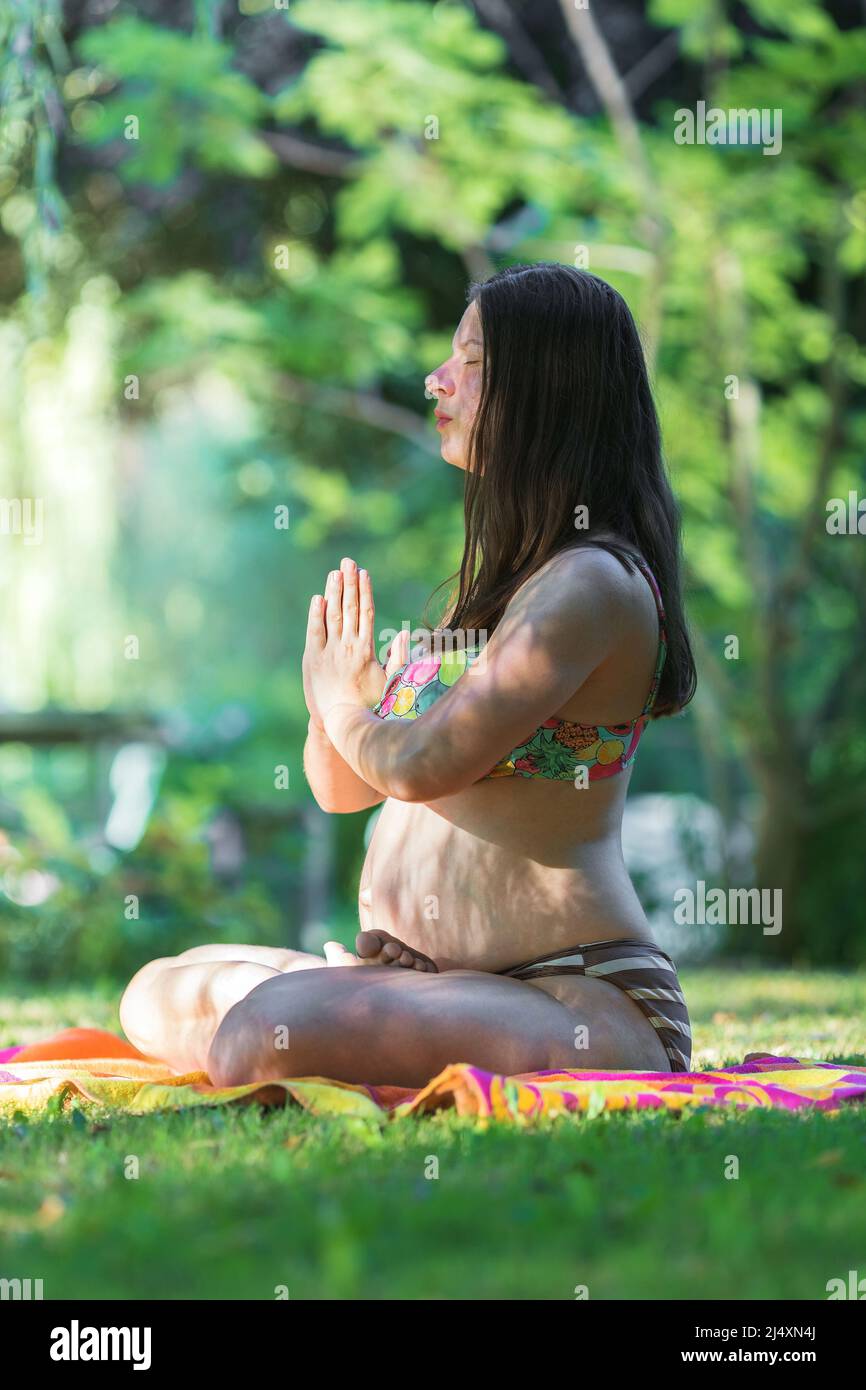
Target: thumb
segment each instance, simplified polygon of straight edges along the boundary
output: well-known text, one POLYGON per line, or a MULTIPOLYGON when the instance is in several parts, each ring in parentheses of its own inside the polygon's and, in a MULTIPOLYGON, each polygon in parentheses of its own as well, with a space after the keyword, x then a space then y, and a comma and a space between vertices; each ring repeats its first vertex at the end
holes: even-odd
POLYGON ((322 948, 328 966, 340 966, 355 965, 360 963, 357 957, 338 941, 327 941, 322 948))
POLYGON ((389 650, 385 667, 386 680, 391 678, 409 659, 409 643, 410 633, 408 629, 401 629, 395 637, 389 650))

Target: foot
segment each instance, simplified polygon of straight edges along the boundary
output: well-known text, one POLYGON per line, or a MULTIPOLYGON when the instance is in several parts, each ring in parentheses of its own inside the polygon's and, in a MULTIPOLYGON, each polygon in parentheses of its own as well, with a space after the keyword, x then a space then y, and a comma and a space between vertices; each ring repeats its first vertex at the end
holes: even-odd
POLYGON ((366 964, 396 965, 403 968, 419 970, 425 972, 438 973, 438 967, 432 959, 381 929, 359 932, 356 938, 355 946, 358 957, 366 964))
POLYGON ((360 931, 356 937, 354 954, 337 942, 325 942, 324 953, 329 966, 371 965, 394 966, 431 973, 438 973, 438 968, 432 959, 379 928, 374 931, 360 931))

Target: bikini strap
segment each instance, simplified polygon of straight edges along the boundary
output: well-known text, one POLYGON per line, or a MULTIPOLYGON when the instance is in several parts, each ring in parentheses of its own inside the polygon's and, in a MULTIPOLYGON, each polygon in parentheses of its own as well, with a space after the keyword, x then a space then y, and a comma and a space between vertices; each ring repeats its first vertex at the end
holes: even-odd
POLYGON ((653 593, 657 608, 659 627, 659 636, 657 657, 653 680, 647 700, 641 714, 641 718, 648 716, 654 706, 657 696, 667 652, 666 619, 662 596, 657 582, 651 570, 641 556, 633 554, 633 558, 647 581, 653 593))

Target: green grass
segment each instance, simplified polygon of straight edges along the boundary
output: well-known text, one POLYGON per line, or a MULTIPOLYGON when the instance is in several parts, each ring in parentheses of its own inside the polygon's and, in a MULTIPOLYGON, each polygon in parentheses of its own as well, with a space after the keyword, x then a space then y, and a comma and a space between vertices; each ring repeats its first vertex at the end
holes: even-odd
MULTIPOLYGON (((866 1109, 853 1105, 835 1114, 794 1115, 776 1112, 603 1115, 592 1120, 558 1120, 523 1129, 461 1120, 448 1113, 382 1128, 359 1121, 312 1117, 295 1109, 231 1108, 138 1118, 75 1110, 0 1127, 0 1276, 42 1278, 46 1298, 272 1298, 280 1285, 294 1298, 377 1299, 573 1299, 575 1286, 588 1285, 590 1298, 824 1299, 826 1282, 853 1269, 866 1273, 866 1109), (739 1160, 739 1179, 725 1178, 732 1156, 739 1160), (439 1179, 424 1176, 437 1159, 439 1179), (138 1179, 124 1176, 137 1160, 138 1179)), ((866 1063, 866 976, 730 971, 683 972, 695 1024, 697 1064, 718 1065, 757 1050, 866 1063)), ((0 1046, 31 1040, 70 1023, 117 1027, 113 990, 0 995, 0 1046)))

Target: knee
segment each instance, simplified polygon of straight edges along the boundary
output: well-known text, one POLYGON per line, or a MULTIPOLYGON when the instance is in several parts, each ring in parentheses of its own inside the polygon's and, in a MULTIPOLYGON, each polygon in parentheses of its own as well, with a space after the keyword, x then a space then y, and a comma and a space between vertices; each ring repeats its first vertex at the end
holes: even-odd
POLYGON ((275 971, 276 978, 265 980, 227 1011, 214 1035, 207 1055, 206 1070, 213 1085, 232 1086, 319 1074, 323 1027, 315 1001, 303 998, 296 981, 275 971))
POLYGON ((153 1031, 153 1011, 152 986, 156 977, 174 964, 174 958, 166 957, 150 961, 136 973, 125 988, 119 1004, 119 1016, 122 1028, 128 1039, 140 1050, 147 1052, 148 1035, 153 1031))
POLYGON ((262 1031, 255 1007, 250 1005, 247 999, 242 999, 228 1011, 216 1031, 209 1047, 205 1069, 212 1084, 221 1087, 232 1087, 266 1079, 262 1072, 262 1031))

